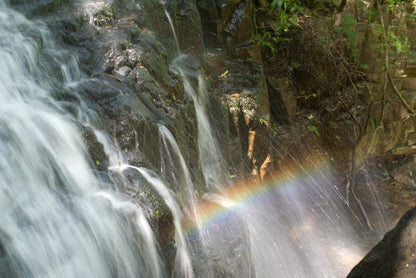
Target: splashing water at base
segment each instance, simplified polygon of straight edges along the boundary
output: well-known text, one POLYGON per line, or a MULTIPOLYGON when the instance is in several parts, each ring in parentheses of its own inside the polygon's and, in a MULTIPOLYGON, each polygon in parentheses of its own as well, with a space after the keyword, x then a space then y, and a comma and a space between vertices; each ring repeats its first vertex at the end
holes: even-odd
MULTIPOLYGON (((199 211, 202 222, 202 230, 210 231, 215 241, 225 237, 231 231, 221 228, 225 225, 235 225, 229 221, 230 215, 244 223, 248 230, 247 234, 235 234, 236 238, 249 238, 249 249, 244 254, 248 255, 256 276, 246 270, 243 277, 345 277, 352 268, 379 237, 370 232, 362 221, 361 225, 357 217, 345 204, 345 200, 331 183, 331 169, 325 161, 320 161, 307 168, 300 162, 294 168, 275 174, 272 179, 259 183, 239 184, 231 187, 223 194, 205 194, 205 199, 209 202, 200 204, 199 211), (214 230, 213 227, 222 227, 214 230)), ((231 257, 227 246, 218 247, 214 245, 209 247, 215 249, 216 255, 224 260, 231 257)), ((231 274, 230 277, 240 277, 240 275, 231 274)))

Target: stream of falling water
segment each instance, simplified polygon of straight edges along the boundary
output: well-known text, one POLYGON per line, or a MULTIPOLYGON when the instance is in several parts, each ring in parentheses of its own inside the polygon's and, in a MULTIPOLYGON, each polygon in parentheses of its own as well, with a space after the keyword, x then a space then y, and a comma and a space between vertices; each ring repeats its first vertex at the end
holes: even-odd
POLYGON ((175 239, 177 248, 175 268, 177 267, 180 269, 174 269, 173 271, 176 277, 181 277, 190 278, 194 277, 190 258, 186 240, 181 224, 182 214, 177 202, 173 197, 174 195, 168 187, 151 171, 145 168, 141 167, 137 167, 129 165, 122 165, 118 166, 111 167, 112 170, 118 170, 122 172, 126 169, 133 169, 139 172, 154 188, 163 199, 170 210, 173 216, 173 220, 175 229, 175 239))
POLYGON ((179 196, 183 196, 181 203, 186 206, 185 213, 189 213, 188 217, 194 217, 198 222, 197 202, 194 188, 194 184, 191 178, 191 175, 176 140, 167 127, 163 126, 159 126, 159 135, 162 141, 161 154, 162 167, 161 172, 166 178, 171 177, 172 181, 179 196))
POLYGON ((161 277, 160 260, 157 254, 152 232, 140 209, 122 198, 116 198, 109 185, 96 178, 86 162, 83 142, 75 124, 77 120, 65 112, 53 96, 61 87, 81 77, 75 58, 55 45, 47 28, 40 22, 32 22, 19 13, 9 9, 1 0, 0 10, 0 115, 0 277, 68 278, 73 277, 121 278, 134 277, 161 277))
POLYGON ((208 92, 203 75, 196 70, 186 66, 190 59, 187 55, 180 55, 173 61, 172 66, 173 70, 177 72, 183 81, 185 91, 193 100, 198 123, 198 143, 200 162, 206 186, 208 190, 222 191, 228 179, 226 166, 221 153, 218 147, 218 143, 215 137, 213 136, 211 124, 206 110, 208 105, 208 92))

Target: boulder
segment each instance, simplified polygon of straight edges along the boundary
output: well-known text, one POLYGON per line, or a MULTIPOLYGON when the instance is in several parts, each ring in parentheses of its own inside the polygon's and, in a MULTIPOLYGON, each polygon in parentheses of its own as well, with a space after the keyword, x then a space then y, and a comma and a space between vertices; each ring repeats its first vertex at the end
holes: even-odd
POLYGON ((416 269, 416 207, 407 212, 400 220, 394 229, 388 232, 384 237, 363 259, 358 265, 357 264, 347 277, 350 278, 365 278, 369 277, 386 278, 408 278, 415 277, 416 269))
MULTIPOLYGON (((114 147, 120 151, 124 152, 131 165, 141 165, 149 163, 157 168, 160 162, 159 155, 159 141, 154 139, 158 137, 158 128, 156 122, 164 118, 164 113, 145 100, 146 95, 135 93, 116 79, 106 75, 97 75, 94 79, 88 80, 80 84, 79 91, 90 111, 93 120, 100 124, 102 129, 113 137, 114 147)), ((93 160, 102 161, 98 157, 93 160)), ((92 153, 97 153, 94 148, 92 153)))

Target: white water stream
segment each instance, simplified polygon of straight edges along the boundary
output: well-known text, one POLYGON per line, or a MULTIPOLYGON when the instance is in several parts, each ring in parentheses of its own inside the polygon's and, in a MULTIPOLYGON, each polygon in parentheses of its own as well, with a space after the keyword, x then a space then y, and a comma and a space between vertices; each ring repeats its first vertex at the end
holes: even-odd
POLYGON ((186 240, 181 224, 182 219, 183 219, 181 211, 178 204, 174 198, 174 193, 151 171, 145 168, 141 167, 137 167, 129 165, 123 165, 111 167, 111 170, 116 171, 122 172, 127 169, 133 169, 139 172, 151 185, 163 199, 170 210, 172 214, 175 230, 175 239, 177 248, 176 257, 175 268, 173 272, 175 275, 175 277, 181 277, 190 278, 194 277, 191 261, 186 240))
POLYGON ((198 123, 198 143, 200 162, 205 182, 207 189, 212 190, 222 191, 227 182, 227 174, 228 170, 225 166, 224 160, 218 146, 218 143, 215 137, 213 136, 211 124, 206 110, 208 105, 208 90, 203 75, 194 69, 186 67, 190 57, 185 55, 181 55, 174 60, 172 64, 172 69, 179 74, 183 81, 185 91, 192 99, 195 107, 195 111, 198 123))
POLYGON ((85 159, 85 148, 73 119, 53 97, 59 86, 75 82, 81 77, 75 57, 59 48, 42 22, 34 22, 6 7, 3 0, 0 4, 0 207, 0 230, 1 268, 0 273, 2 277, 27 277, 46 278, 95 277, 99 278, 160 277, 160 264, 155 249, 152 233, 140 211, 126 201, 118 202, 107 184, 99 180, 94 176, 85 159), (142 234, 138 236, 128 232, 136 224, 142 234), (139 248, 143 243, 149 248, 139 248), (130 217, 137 221, 126 221, 130 217), (57 76, 50 75, 53 71, 57 76))

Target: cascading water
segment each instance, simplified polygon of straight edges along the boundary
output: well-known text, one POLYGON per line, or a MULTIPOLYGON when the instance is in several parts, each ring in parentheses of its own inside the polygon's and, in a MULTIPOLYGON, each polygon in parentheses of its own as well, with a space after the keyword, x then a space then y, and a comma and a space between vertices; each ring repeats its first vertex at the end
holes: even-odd
POLYGON ((177 247, 176 261, 174 270, 175 277, 181 277, 190 278, 194 277, 192 267, 191 261, 184 233, 181 225, 181 221, 183 217, 179 207, 176 201, 173 196, 174 195, 168 187, 149 170, 145 168, 141 167, 137 167, 129 165, 121 165, 117 166, 111 167, 112 170, 117 170, 122 172, 126 169, 133 169, 139 172, 154 188, 163 199, 171 211, 173 218, 175 230, 175 239, 177 247))
POLYGON ((189 57, 185 55, 181 55, 173 61, 172 66, 173 70, 179 74, 183 81, 185 91, 193 100, 198 123, 198 143, 200 162, 206 186, 210 190, 215 190, 222 191, 224 186, 227 182, 227 172, 221 152, 219 150, 217 140, 213 135, 211 126, 207 111, 206 111, 208 103, 208 92, 205 81, 201 73, 194 69, 187 67, 187 62, 189 65, 189 57))
POLYGON ((69 115, 52 96, 60 90, 59 86, 80 77, 76 63, 61 63, 58 57, 70 57, 70 54, 58 49, 43 23, 29 21, 22 15, 8 8, 2 0, 0 7, 0 97, 1 101, 0 120, 0 220, 2 224, 0 230, 1 267, 0 274, 4 277, 161 277, 161 271, 152 235, 141 212, 125 202, 119 202, 113 197, 108 185, 95 177, 86 162, 83 142, 75 124, 76 120, 69 115), (50 67, 60 68, 61 72, 48 69, 50 67), (58 77, 48 74, 56 73, 58 77), (137 225, 140 229, 133 228, 137 225))
POLYGON ((181 52, 179 42, 176 33, 171 16, 170 15, 166 8, 165 4, 164 7, 164 11, 169 23, 170 27, 171 28, 174 39, 177 52, 180 55, 181 52))
MULTIPOLYGON (((74 90, 83 77, 72 54, 59 49, 42 23, 30 21, 20 14, 7 8, 4 1, 0 0, 0 34, 4 39, 0 43, 0 95, 2 103, 0 113, 0 222, 0 277, 167 277, 168 271, 175 277, 342 277, 361 255, 369 240, 366 230, 344 204, 345 200, 331 183, 331 169, 325 162, 306 170, 301 163, 285 176, 278 176, 264 184, 243 184, 229 185, 227 168, 212 130, 208 110, 208 92, 204 77, 193 65, 189 56, 179 55, 170 66, 182 79, 185 91, 193 101, 198 122, 198 140, 200 163, 206 186, 205 200, 196 200, 194 183, 174 137, 165 126, 158 127, 161 146, 163 179, 147 168, 128 165, 114 138, 102 131, 94 130, 97 139, 103 145, 112 171, 119 175, 129 170, 135 171, 157 192, 171 212, 174 226, 176 255, 173 270, 166 269, 159 255, 156 240, 146 216, 144 205, 131 202, 126 196, 113 190, 118 187, 102 181, 90 170, 85 158, 85 149, 77 126, 83 125, 94 129, 84 110, 82 98, 74 93, 78 99, 78 119, 66 111, 63 104, 53 98, 61 89, 74 90)), ((179 53, 179 46, 172 20, 165 10, 170 23, 179 53)))
MULTIPOLYGON (((208 91, 202 74, 191 67, 193 63, 188 56, 180 54, 173 62, 171 67, 182 79, 185 91, 193 100, 198 122, 198 143, 201 166, 208 191, 205 195, 205 199, 218 204, 221 208, 203 204, 199 206, 198 215, 205 223, 198 223, 199 235, 204 242, 205 254, 214 268, 208 271, 200 269, 201 273, 222 277, 344 277, 353 265, 358 261, 374 240, 374 236, 346 204, 346 200, 331 182, 334 178, 329 164, 324 161, 315 164, 311 161, 311 171, 301 162, 296 163, 296 170, 288 171, 287 177, 281 178, 277 177, 265 184, 245 184, 228 187, 226 169, 217 141, 213 135, 207 111, 208 99, 208 91), (211 263, 214 261, 223 263, 211 263)), ((171 19, 165 9, 176 41, 176 33, 171 19)))
POLYGON ((196 201, 194 189, 194 185, 191 178, 191 175, 177 143, 174 137, 170 131, 164 126, 159 126, 159 135, 161 139, 163 147, 161 152, 162 170, 162 174, 166 177, 171 176, 173 180, 173 184, 176 185, 176 190, 183 196, 185 201, 181 202, 188 205, 189 212, 192 212, 192 215, 195 215, 196 201))

